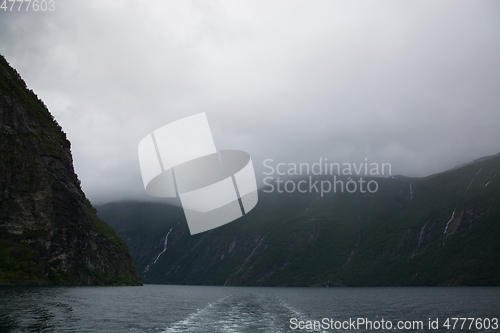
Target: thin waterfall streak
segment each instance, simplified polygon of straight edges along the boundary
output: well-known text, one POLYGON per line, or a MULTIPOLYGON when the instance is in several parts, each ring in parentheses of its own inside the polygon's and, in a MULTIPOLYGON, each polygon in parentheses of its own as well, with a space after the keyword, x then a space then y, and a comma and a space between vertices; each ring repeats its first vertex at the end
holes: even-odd
POLYGON ((165 238, 163 251, 159 253, 157 257, 154 261, 153 264, 157 264, 156 263, 160 257, 164 252, 166 252, 168 241, 168 237, 171 231, 172 231, 172 227, 167 234, 165 238))

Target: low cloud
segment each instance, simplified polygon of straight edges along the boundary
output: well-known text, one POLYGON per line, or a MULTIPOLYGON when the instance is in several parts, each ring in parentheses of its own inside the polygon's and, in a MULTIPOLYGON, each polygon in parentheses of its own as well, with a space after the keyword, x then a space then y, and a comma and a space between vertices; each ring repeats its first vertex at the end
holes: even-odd
POLYGON ((58 2, 55 12, 0 12, 0 51, 47 105, 72 142, 75 169, 89 198, 96 203, 126 199, 151 199, 144 193, 137 155, 137 145, 146 134, 165 124, 199 112, 206 112, 218 149, 241 149, 251 154, 258 178, 263 173, 262 161, 269 158, 282 162, 315 162, 320 156, 332 161, 353 163, 369 159, 378 163, 391 163, 394 175, 425 176, 483 156, 500 152, 499 122, 500 56, 500 5, 496 2, 444 1, 440 2, 298 1, 257 2, 227 1, 205 3, 196 1, 148 2, 127 1, 116 3, 97 1, 58 2))

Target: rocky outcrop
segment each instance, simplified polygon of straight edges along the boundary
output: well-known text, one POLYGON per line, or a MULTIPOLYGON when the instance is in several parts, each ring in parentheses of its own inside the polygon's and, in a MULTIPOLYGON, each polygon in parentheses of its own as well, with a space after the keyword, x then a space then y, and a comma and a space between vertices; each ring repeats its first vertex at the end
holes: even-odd
POLYGON ((97 217, 95 210, 82 191, 79 180, 74 172, 69 141, 42 101, 27 87, 18 73, 10 67, 4 58, 0 56, 0 283, 23 284, 140 285, 141 281, 137 273, 125 242, 105 223, 97 217))

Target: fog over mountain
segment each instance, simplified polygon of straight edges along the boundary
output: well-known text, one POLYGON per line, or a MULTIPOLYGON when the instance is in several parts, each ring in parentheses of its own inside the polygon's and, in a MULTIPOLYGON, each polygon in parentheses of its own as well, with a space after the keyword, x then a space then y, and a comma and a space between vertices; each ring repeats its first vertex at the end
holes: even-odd
POLYGON ((217 149, 242 149, 251 155, 260 186, 265 170, 263 160, 272 159, 274 164, 296 162, 315 163, 321 158, 340 163, 391 163, 393 175, 423 176, 443 171, 483 156, 500 153, 500 3, 492 1, 442 1, 438 2, 364 1, 222 1, 212 2, 190 1, 124 1, 116 2, 79 0, 75 1, 56 1, 56 11, 0 10, 0 51, 22 75, 27 84, 46 104, 71 141, 75 170, 82 182, 82 188, 94 204, 123 199, 150 200, 143 187, 137 154, 137 145, 142 138, 160 126, 200 112, 206 112, 217 149))

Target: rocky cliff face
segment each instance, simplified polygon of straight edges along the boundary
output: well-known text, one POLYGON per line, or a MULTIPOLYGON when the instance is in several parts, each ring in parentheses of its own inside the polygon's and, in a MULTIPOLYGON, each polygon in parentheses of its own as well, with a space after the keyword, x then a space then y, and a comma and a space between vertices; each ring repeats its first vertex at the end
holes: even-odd
POLYGON ((79 284, 87 285, 122 284, 140 285, 141 281, 135 270, 132 258, 124 241, 105 223, 96 216, 95 210, 85 196, 73 168, 70 144, 61 128, 53 118, 41 100, 29 90, 17 72, 0 55, 0 283, 79 284))

